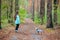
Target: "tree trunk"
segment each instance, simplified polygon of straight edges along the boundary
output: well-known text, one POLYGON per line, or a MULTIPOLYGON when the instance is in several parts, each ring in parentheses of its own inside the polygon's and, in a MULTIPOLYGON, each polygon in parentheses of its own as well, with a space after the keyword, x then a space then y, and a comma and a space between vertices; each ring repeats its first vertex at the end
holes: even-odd
POLYGON ((1 24, 1 0, 0 1, 0 29, 2 29, 1 24))
POLYGON ((7 20, 8 18, 8 6, 7 8, 7 20))
POLYGON ((9 18, 8 22, 13 24, 13 0, 10 0, 9 3, 9 12, 8 17, 9 15, 8 19, 9 18))
POLYGON ((57 12, 58 4, 58 0, 54 0, 54 20, 55 26, 57 23, 57 12))
POLYGON ((18 5, 19 0, 15 0, 15 14, 18 10, 19 12, 19 3, 18 5))
POLYGON ((53 28, 52 16, 52 0, 47 0, 47 28, 53 28))
POLYGON ((32 0, 32 18, 34 22, 34 0, 32 0))
POLYGON ((43 23, 43 21, 45 13, 45 0, 41 0, 40 3, 40 14, 41 22, 41 26, 43 23))
POLYGON ((39 5, 40 1, 41 0, 37 0, 37 15, 39 19, 40 17, 40 8, 39 10, 40 7, 40 3, 39 5))
POLYGON ((10 13, 11 19, 11 23, 13 23, 13 0, 11 0, 10 11, 11 15, 10 13))
POLYGON ((11 23, 11 0, 9 0, 9 10, 8 19, 8 23, 11 23))
POLYGON ((9 18, 9 23, 13 23, 13 19, 12 21, 13 17, 13 0, 10 0, 10 7, 9 18))

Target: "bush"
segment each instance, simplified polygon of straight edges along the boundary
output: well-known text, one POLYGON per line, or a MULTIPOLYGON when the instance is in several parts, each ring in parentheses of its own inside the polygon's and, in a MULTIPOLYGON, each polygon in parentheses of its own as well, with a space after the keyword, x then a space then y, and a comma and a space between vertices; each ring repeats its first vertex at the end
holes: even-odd
POLYGON ((27 12, 24 8, 20 8, 19 13, 21 21, 21 23, 24 23, 24 18, 26 18, 27 12))

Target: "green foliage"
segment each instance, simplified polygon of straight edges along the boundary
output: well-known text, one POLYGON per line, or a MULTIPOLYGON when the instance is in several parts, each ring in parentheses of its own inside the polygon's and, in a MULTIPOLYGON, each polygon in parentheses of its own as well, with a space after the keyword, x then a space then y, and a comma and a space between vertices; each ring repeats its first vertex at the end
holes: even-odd
POLYGON ((28 0, 19 0, 20 5, 24 5, 27 6, 28 5, 28 1, 27 3, 28 0))
POLYGON ((20 5, 24 5, 24 4, 23 0, 19 0, 20 5))
POLYGON ((2 28, 5 28, 8 24, 8 20, 7 19, 3 19, 5 20, 2 20, 2 28))
MULTIPOLYGON (((37 24, 40 24, 41 22, 41 20, 37 13, 35 12, 34 22, 37 24)), ((47 17, 46 12, 43 20, 44 24, 46 24, 47 20, 47 19, 46 15, 47 17)))
POLYGON ((38 24, 41 22, 40 18, 38 18, 38 16, 36 12, 35 13, 34 21, 37 25, 38 24))
POLYGON ((60 25, 60 9, 58 9, 57 12, 57 18, 58 20, 57 21, 60 25))
POLYGON ((24 18, 26 18, 27 12, 24 8, 20 8, 19 13, 21 20, 22 23, 24 23, 24 18))

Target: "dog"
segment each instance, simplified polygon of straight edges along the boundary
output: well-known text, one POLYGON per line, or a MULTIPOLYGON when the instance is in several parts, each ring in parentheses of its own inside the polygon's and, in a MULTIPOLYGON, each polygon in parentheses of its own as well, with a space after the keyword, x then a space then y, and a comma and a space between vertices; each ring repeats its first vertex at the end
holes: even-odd
POLYGON ((36 31, 39 35, 40 31, 42 33, 44 31, 38 28, 35 28, 36 31))

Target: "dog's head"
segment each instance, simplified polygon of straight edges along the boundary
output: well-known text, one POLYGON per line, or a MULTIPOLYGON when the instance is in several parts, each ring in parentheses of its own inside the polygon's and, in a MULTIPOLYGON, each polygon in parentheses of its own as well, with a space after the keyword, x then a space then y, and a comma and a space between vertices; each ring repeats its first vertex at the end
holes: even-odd
POLYGON ((38 30, 38 28, 35 28, 35 30, 38 30))

